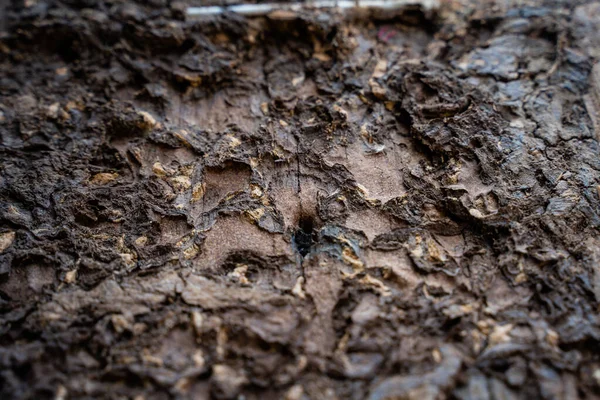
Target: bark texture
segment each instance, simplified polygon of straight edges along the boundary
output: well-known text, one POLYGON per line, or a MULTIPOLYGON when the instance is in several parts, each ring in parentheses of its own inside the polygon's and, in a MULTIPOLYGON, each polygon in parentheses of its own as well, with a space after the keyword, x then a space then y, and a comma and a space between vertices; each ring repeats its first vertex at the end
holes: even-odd
POLYGON ((4 399, 374 399, 586 399, 600 396, 600 237, 600 160, 597 136, 600 126, 600 27, 600 3, 581 1, 443 1, 435 8, 408 7, 393 13, 353 16, 314 11, 276 12, 266 17, 247 19, 227 14, 202 20, 185 19, 186 2, 146 1, 28 0, 7 5, 0 21, 0 192, 0 396, 4 399))

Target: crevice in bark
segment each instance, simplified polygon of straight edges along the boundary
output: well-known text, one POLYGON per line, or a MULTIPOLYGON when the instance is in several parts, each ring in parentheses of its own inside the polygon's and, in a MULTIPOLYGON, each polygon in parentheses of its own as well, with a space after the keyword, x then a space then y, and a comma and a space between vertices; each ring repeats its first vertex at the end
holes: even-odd
POLYGON ((297 228, 293 236, 293 242, 296 250, 303 258, 310 252, 312 247, 316 241, 317 237, 316 223, 313 217, 309 215, 302 215, 299 220, 297 228))

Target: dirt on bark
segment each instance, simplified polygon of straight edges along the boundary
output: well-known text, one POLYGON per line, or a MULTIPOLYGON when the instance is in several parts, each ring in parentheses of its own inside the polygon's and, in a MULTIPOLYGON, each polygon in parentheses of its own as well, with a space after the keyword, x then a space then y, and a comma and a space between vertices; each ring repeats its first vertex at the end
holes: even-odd
POLYGON ((144 1, 28 0, 0 6, 0 211, 0 397, 4 399, 419 399, 588 399, 600 397, 600 147, 600 65, 600 3, 574 0, 526 1, 442 0, 435 7, 407 6, 393 12, 357 14, 308 9, 249 18, 230 13, 197 19, 186 16, 186 7, 199 2, 144 1))

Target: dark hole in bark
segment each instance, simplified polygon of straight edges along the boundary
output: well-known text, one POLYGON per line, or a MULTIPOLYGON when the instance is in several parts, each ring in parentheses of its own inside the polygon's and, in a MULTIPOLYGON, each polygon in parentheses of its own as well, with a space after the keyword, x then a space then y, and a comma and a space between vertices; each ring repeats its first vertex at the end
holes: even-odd
POLYGON ((483 147, 483 143, 481 138, 479 137, 475 137, 471 139, 470 144, 471 146, 475 148, 479 148, 483 147))
POLYGON ((298 228, 294 234, 293 240, 297 250, 303 257, 309 253, 314 241, 315 227, 315 223, 312 217, 308 216, 302 216, 298 223, 298 228))

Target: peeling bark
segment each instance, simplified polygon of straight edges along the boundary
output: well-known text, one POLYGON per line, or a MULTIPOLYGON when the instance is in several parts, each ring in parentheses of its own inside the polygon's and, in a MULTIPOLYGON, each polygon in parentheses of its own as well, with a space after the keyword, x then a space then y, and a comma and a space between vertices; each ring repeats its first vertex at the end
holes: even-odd
POLYGON ((228 12, 199 20, 186 17, 187 6, 212 5, 181 2, 94 2, 69 0, 13 2, 0 22, 0 178, 0 397, 8 399, 78 398, 185 399, 219 398, 272 399, 579 399, 600 397, 600 364, 598 360, 600 275, 600 161, 598 144, 600 5, 591 1, 443 1, 435 8, 410 5, 385 13, 352 14, 303 8, 248 18, 228 12))

